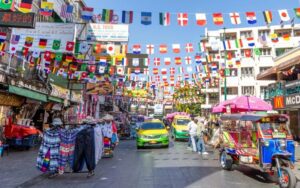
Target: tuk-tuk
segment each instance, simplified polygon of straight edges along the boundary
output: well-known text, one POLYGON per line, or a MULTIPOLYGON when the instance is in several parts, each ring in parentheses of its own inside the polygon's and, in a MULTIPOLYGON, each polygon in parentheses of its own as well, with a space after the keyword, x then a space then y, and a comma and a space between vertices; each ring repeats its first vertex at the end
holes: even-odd
POLYGON ((280 188, 294 188, 296 185, 296 177, 293 172, 295 159, 295 148, 293 139, 289 127, 289 117, 286 115, 271 114, 265 113, 267 114, 225 114, 220 117, 222 121, 221 134, 222 142, 220 152, 220 164, 223 169, 227 170, 231 170, 233 165, 245 165, 256 168, 265 173, 273 176, 277 170, 280 188))

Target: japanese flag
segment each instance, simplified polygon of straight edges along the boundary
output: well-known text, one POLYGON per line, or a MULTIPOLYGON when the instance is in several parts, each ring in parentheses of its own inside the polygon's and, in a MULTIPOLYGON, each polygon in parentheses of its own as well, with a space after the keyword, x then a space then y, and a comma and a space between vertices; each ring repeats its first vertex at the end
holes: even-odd
POLYGON ((124 75, 124 68, 121 66, 117 66, 117 74, 120 75, 124 75))
POLYGON ((9 49, 9 53, 12 54, 16 53, 17 50, 17 46, 19 45, 13 45, 11 44, 9 49))
POLYGON ((115 52, 115 48, 114 44, 107 44, 106 49, 107 54, 114 54, 115 52))
POLYGON ((289 21, 290 19, 287 9, 281 9, 283 10, 278 10, 281 21, 289 21))

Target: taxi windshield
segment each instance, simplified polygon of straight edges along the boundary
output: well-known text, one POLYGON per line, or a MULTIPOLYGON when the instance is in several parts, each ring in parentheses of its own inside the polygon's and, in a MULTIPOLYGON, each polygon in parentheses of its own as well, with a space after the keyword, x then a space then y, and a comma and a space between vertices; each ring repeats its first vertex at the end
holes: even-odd
POLYGON ((149 123, 143 123, 140 128, 140 129, 145 130, 160 129, 165 129, 165 126, 161 123, 153 123, 147 122, 149 123))
POLYGON ((263 134, 266 135, 276 137, 284 137, 288 135, 290 135, 290 131, 287 125, 286 121, 281 121, 277 119, 269 119, 262 121, 259 123, 263 134))
POLYGON ((188 119, 177 119, 176 124, 179 125, 186 125, 191 121, 188 119))

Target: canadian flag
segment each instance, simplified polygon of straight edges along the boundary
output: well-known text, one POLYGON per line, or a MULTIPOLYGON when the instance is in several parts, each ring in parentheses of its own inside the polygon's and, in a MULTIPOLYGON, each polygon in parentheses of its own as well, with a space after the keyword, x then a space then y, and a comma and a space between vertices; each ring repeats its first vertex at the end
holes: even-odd
POLYGON ((172 44, 173 52, 174 53, 180 53, 180 44, 172 44))
POLYGON ((171 58, 170 57, 166 57, 165 59, 164 57, 164 61, 165 65, 170 65, 171 63, 171 58))
POLYGON ((186 13, 179 13, 177 19, 179 25, 182 26, 186 26, 188 23, 188 14, 186 13))
POLYGON ((207 23, 206 14, 204 13, 196 13, 196 19, 197 25, 202 26, 206 25, 207 23))
POLYGON ((107 44, 106 47, 106 53, 109 54, 114 54, 115 52, 115 45, 113 44, 107 44))

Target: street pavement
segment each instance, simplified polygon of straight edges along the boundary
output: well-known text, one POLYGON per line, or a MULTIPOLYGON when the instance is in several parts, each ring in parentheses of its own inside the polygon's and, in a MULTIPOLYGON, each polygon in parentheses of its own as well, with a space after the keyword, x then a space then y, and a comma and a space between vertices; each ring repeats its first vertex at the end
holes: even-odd
POLYGON ((112 158, 102 159, 95 170, 96 174, 92 178, 87 178, 85 173, 79 173, 75 174, 69 173, 50 179, 46 175, 42 175, 35 167, 35 163, 37 148, 30 151, 14 151, 0 159, 0 187, 56 187, 66 187, 98 187, 121 188, 181 188, 185 187, 190 188, 257 188, 261 187, 266 188, 279 187, 275 182, 266 182, 260 172, 244 167, 239 167, 232 171, 224 171, 219 166, 217 152, 210 151, 208 157, 203 157, 186 149, 186 142, 181 142, 171 143, 169 149, 149 149, 137 150, 134 141, 121 141, 115 152, 115 156, 112 158))

